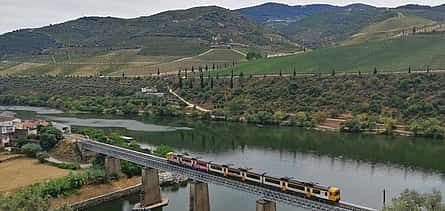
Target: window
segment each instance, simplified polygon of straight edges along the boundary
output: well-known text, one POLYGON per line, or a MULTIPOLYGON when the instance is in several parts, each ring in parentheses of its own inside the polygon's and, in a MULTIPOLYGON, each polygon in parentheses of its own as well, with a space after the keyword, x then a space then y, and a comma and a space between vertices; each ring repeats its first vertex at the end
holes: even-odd
POLYGON ((305 191, 305 187, 292 183, 288 183, 288 187, 302 191, 305 191))
POLYGON ((211 168, 215 170, 222 171, 222 167, 218 166, 211 165, 211 168))
POLYGON ((240 171, 233 169, 229 169, 229 173, 238 174, 240 174, 240 171))
POLYGON ((312 193, 320 195, 318 194, 320 194, 320 190, 316 189, 314 189, 313 188, 312 193))
POLYGON ((280 185, 281 184, 279 180, 268 178, 266 178, 265 181, 271 183, 280 185))
POLYGON ((248 173, 247 172, 247 177, 254 179, 259 180, 261 179, 259 175, 248 173))

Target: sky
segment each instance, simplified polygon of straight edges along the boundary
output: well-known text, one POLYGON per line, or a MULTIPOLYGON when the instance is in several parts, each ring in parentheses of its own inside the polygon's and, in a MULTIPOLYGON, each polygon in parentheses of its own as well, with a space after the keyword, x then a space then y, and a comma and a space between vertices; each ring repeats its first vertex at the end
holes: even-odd
POLYGON ((318 3, 323 3, 343 6, 344 5, 355 3, 364 3, 381 7, 394 7, 407 4, 416 4, 436 6, 444 3, 443 0, 368 0, 357 1, 337 0, 269 0, 216 0, 212 1, 194 0, 0 0, 0 34, 19 29, 40 27, 55 23, 59 23, 85 16, 109 16, 125 18, 130 18, 155 14, 164 11, 175 9, 184 9, 198 6, 215 5, 231 9, 236 9, 244 7, 252 6, 272 1, 292 5, 302 5, 318 3))

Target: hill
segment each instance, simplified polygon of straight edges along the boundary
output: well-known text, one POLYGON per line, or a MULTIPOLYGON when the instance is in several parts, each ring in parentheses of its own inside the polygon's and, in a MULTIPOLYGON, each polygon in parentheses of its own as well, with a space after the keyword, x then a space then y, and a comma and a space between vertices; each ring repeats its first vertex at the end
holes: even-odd
MULTIPOLYGON (((409 65, 413 70, 426 70, 427 66, 433 69, 441 69, 445 68, 445 54, 442 52, 445 47, 445 36, 440 35, 420 35, 390 39, 379 41, 370 41, 358 44, 345 46, 340 46, 316 50, 302 54, 276 58, 264 59, 240 64, 233 70, 237 75, 242 71, 244 75, 253 74, 280 73, 293 73, 294 68, 299 73, 326 73, 330 74, 334 70, 337 72, 372 72, 376 67, 378 71, 408 71, 409 65)), ((230 74, 231 68, 220 72, 220 74, 230 74)))
POLYGON ((438 22, 445 21, 445 5, 435 7, 416 5, 408 5, 396 8, 379 8, 364 4, 353 4, 342 7, 327 5, 318 5, 292 6, 281 4, 270 3, 239 10, 241 14, 263 24, 275 29, 292 41, 297 42, 309 48, 316 48, 333 46, 348 40, 353 36, 358 34, 367 28, 374 25, 384 25, 389 32, 400 28, 401 26, 406 27, 420 26, 432 22, 438 22), (398 22, 397 18, 402 15, 411 19, 398 22))
POLYGON ((63 23, 35 29, 24 29, 5 34, 0 36, 0 57, 5 60, 18 55, 93 55, 99 52, 121 49, 141 49, 140 54, 155 56, 163 55, 174 56, 193 56, 208 50, 211 43, 240 43, 255 48, 266 48, 271 51, 270 46, 277 46, 281 49, 292 49, 297 46, 272 31, 264 28, 235 12, 219 7, 198 7, 185 10, 170 11, 150 16, 131 19, 124 19, 109 17, 86 17, 63 23))

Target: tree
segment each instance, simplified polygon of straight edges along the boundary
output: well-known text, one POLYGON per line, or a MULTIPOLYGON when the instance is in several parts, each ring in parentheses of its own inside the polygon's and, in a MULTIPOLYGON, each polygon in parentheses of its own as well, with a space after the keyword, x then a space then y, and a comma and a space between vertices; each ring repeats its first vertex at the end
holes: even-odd
POLYGON ((213 77, 210 77, 210 88, 213 89, 214 85, 213 77))
POLYGON ((256 60, 261 58, 264 57, 260 54, 262 53, 254 52, 248 52, 246 56, 246 59, 250 61, 252 60, 256 60))
POLYGON ((390 135, 392 134, 394 129, 396 125, 396 120, 392 118, 385 118, 384 121, 384 126, 385 132, 386 134, 390 135))
POLYGON ((445 211, 445 206, 442 202, 442 196, 439 191, 435 190, 431 193, 419 193, 415 191, 411 190, 406 190, 401 193, 399 197, 393 199, 390 205, 386 206, 383 211, 437 211, 445 211))
POLYGON ((179 84, 178 85, 181 90, 183 86, 181 74, 181 70, 179 70, 178 75, 178 82, 179 84))
POLYGON ((161 145, 157 147, 153 152, 153 154, 154 154, 161 157, 165 157, 167 154, 168 153, 173 151, 174 150, 170 147, 166 145, 161 145))
POLYGON ((230 84, 230 88, 233 89, 233 83, 234 73, 232 68, 231 73, 230 84))
POLYGON ((377 68, 375 66, 374 69, 373 73, 375 74, 379 73, 377 71, 377 68))

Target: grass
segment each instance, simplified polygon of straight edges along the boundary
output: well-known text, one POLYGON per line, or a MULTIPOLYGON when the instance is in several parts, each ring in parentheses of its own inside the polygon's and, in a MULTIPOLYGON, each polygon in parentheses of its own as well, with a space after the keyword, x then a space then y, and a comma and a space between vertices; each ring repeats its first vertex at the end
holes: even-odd
POLYGON ((36 160, 28 158, 22 158, 0 163, 0 178, 2 178, 0 181, 0 192, 7 192, 14 191, 20 188, 36 183, 45 181, 49 179, 56 178, 68 175, 70 171, 47 165, 38 163, 36 160))
MULTIPOLYGON (((332 73, 332 69, 338 72, 372 72, 376 67, 378 71, 408 71, 408 67, 411 66, 413 70, 425 70, 427 65, 432 69, 436 69, 445 68, 445 37, 440 35, 418 35, 405 38, 400 38, 381 41, 372 41, 354 45, 336 47, 317 50, 302 54, 276 58, 266 59, 243 63, 239 65, 234 69, 234 73, 255 74, 278 73, 281 71, 284 73, 292 73, 294 68, 299 73, 332 73)), ((219 73, 225 75, 229 75, 232 69, 225 69, 219 73)))

